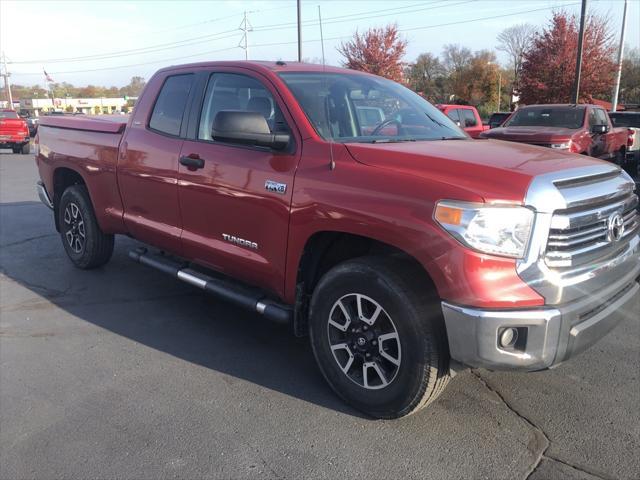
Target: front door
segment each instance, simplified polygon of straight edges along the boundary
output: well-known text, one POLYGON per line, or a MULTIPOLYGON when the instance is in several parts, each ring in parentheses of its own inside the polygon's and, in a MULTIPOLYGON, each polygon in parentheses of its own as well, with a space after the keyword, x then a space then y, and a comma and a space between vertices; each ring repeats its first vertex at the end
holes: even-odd
POLYGON ((293 140, 296 134, 288 128, 292 123, 274 90, 266 80, 251 73, 237 73, 228 70, 211 73, 207 79, 202 104, 193 106, 200 114, 191 116, 198 125, 192 129, 194 138, 186 139, 182 147, 178 177, 180 210, 183 224, 182 249, 186 257, 236 278, 281 294, 284 290, 285 260, 293 182, 300 151, 300 142, 293 140), (214 118, 221 110, 239 110, 259 112, 263 114, 273 132, 289 131, 293 135, 289 150, 278 152, 265 148, 235 145, 213 141, 211 134, 214 118), (196 159, 195 165, 184 159, 196 159))

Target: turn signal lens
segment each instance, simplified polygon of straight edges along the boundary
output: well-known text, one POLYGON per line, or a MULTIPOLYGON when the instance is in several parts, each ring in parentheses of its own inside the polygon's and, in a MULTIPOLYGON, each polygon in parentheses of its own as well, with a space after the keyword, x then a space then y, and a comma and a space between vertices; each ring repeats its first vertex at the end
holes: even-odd
POLYGON ((462 209, 443 205, 439 204, 436 208, 435 214, 435 218, 438 222, 442 224, 457 225, 461 225, 463 211, 462 209))

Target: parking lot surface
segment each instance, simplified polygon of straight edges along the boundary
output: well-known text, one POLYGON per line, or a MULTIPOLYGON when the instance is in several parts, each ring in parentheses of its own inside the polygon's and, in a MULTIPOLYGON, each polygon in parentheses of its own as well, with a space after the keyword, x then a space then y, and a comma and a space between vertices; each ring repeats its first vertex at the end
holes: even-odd
POLYGON ((129 238, 117 238, 113 260, 101 270, 77 271, 67 260, 50 211, 38 201, 34 186, 38 173, 32 156, 0 152, 0 478, 30 478, 292 478, 549 479, 640 478, 640 321, 629 318, 590 350, 551 371, 526 374, 477 371, 458 374, 438 401, 418 414, 396 421, 374 421, 347 407, 332 393, 316 368, 308 342, 254 315, 204 296, 201 292, 129 260, 126 253, 138 244, 129 238))

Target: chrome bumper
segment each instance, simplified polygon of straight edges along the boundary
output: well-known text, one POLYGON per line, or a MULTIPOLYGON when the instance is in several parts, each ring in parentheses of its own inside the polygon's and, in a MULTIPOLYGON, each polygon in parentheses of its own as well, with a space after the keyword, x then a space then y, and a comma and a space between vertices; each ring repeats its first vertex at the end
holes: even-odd
POLYGON ((640 272, 640 266, 613 285, 589 296, 566 305, 518 310, 482 310, 458 306, 441 302, 446 325, 451 357, 458 362, 471 366, 499 370, 519 370, 532 371, 553 367, 591 346, 624 319, 640 320, 640 286, 637 279, 640 272), (504 348, 500 346, 499 335, 504 328, 519 328, 526 339, 518 348, 504 348))
POLYGON ((42 203, 48 207, 48 208, 53 209, 54 207, 53 203, 50 198, 42 181, 38 181, 36 185, 36 189, 38 194, 38 196, 42 203))

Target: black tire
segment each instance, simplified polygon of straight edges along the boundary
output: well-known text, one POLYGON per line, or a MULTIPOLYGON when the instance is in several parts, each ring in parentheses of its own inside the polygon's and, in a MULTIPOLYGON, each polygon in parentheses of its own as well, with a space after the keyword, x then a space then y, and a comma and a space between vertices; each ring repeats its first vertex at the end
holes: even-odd
POLYGON ((81 269, 90 269, 99 267, 108 262, 113 252, 114 244, 114 236, 103 233, 98 225, 88 192, 84 185, 75 185, 68 187, 63 193, 58 208, 58 217, 62 242, 68 256, 75 266, 81 269))
POLYGON ((13 154, 20 154, 21 152, 21 147, 19 146, 13 146, 12 148, 11 146, 13 154))
POLYGON ((31 146, 30 142, 23 144, 19 151, 22 154, 29 154, 31 151, 31 146))
MULTIPOLYGON (((380 257, 364 257, 341 263, 324 275, 315 289, 311 300, 309 325, 312 348, 321 372, 334 391, 349 404, 372 417, 389 419, 409 415, 423 408, 436 398, 450 380, 448 346, 440 304, 433 288, 424 278, 424 274, 411 263, 380 257), (345 308, 353 321, 348 325, 344 311, 338 315, 349 327, 343 335, 350 350, 337 349, 346 360, 340 364, 330 345, 342 345, 342 340, 333 339, 335 324, 344 322, 335 319, 337 302, 353 302, 351 294, 364 295, 367 299, 360 310, 364 313, 366 304, 371 299, 370 311, 380 306, 382 311, 368 331, 368 353, 361 352, 361 337, 353 338, 359 328, 367 330, 352 306, 345 308), (399 340, 396 351, 389 356, 400 362, 397 367, 380 356, 381 346, 372 340, 378 333, 372 332, 380 321, 395 328, 399 340), (375 383, 381 369, 389 383, 379 380, 373 389, 364 387, 368 383, 375 383), (370 365, 377 362, 380 370, 365 368, 365 361, 370 365), (355 366, 347 373, 343 370, 349 365, 355 366), (364 375, 373 381, 365 382, 364 375), (355 358, 349 363, 349 356, 355 358)), ((393 351, 395 340, 391 346, 393 351)))

